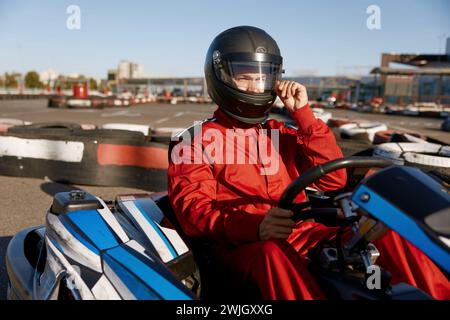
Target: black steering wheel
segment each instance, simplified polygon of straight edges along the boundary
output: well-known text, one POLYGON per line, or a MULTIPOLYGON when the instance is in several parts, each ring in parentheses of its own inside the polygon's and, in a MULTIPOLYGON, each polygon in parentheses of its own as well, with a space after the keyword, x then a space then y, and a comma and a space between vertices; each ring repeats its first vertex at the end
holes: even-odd
POLYGON ((318 180, 325 175, 332 172, 340 169, 353 168, 369 168, 374 167, 383 168, 388 167, 393 165, 393 163, 387 159, 376 157, 372 157, 352 156, 333 160, 318 166, 309 169, 294 180, 291 183, 284 191, 280 199, 278 206, 283 209, 291 209, 293 206, 295 197, 307 187, 318 180))

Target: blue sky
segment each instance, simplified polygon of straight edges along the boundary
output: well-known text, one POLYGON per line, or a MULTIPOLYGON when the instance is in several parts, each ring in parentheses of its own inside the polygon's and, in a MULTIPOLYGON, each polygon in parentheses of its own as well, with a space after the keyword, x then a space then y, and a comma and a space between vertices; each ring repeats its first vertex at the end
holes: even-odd
POLYGON ((51 67, 61 73, 80 73, 99 78, 106 78, 106 70, 115 67, 122 58, 143 64, 145 72, 151 76, 202 76, 205 53, 214 36, 226 29, 238 25, 253 25, 264 29, 276 39, 284 57, 284 67, 288 77, 311 71, 319 75, 333 75, 344 72, 348 73, 361 72, 357 67, 378 66, 382 52, 415 53, 442 53, 445 46, 443 35, 450 37, 450 0, 356 0, 338 1, 228 0, 224 1, 190 0, 129 1, 40 0, 0 0, 0 73, 14 70, 22 72, 32 70, 43 71, 51 67), (66 8, 73 3, 81 8, 81 30, 67 30, 66 25, 67 15, 66 8), (367 17, 366 8, 373 4, 381 8, 381 30, 369 30, 366 26, 367 17))

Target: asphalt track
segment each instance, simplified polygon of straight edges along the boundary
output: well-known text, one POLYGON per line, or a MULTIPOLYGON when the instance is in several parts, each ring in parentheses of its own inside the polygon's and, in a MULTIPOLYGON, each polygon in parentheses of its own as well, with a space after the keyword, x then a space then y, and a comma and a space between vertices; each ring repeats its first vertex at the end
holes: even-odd
MULTIPOLYGON (((47 108, 47 100, 41 100, 30 100, 0 101, 0 118, 14 118, 34 122, 73 122, 83 124, 93 124, 97 125, 117 122, 124 123, 147 124, 154 128, 167 127, 189 127, 195 122, 212 116, 215 106, 208 104, 147 104, 123 108, 91 109, 61 109, 47 108)), ((27 178, 20 178, 0 176, 0 300, 5 298, 7 281, 4 261, 7 245, 13 235, 22 229, 30 226, 43 224, 46 211, 50 207, 53 195, 58 192, 77 188, 85 190, 106 199, 113 199, 118 193, 140 193, 148 191, 128 188, 114 187, 75 186, 60 184, 47 180, 27 178)), ((333 116, 382 122, 392 129, 416 131, 444 142, 450 145, 450 133, 441 131, 440 126, 443 120, 438 119, 391 115, 361 113, 345 110, 326 110, 332 112, 333 116)))

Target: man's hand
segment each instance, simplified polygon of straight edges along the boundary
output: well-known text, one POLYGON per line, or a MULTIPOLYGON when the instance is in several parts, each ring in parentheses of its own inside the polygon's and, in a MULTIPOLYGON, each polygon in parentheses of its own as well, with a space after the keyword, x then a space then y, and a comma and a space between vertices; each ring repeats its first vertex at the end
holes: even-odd
POLYGON ((292 81, 287 81, 283 80, 278 82, 276 86, 276 92, 285 106, 289 111, 293 112, 300 108, 304 106, 308 103, 308 99, 306 87, 296 82, 292 81))
POLYGON ((293 215, 292 211, 283 209, 276 207, 278 208, 273 208, 268 211, 265 217, 262 221, 259 227, 259 236, 260 240, 267 240, 272 238, 279 239, 287 239, 291 233, 296 224, 291 218, 293 215))

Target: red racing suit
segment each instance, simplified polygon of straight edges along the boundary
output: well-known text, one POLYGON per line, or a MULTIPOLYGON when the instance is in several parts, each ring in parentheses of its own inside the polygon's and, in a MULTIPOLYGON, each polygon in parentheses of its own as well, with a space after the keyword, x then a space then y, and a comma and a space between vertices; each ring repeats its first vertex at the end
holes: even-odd
MULTIPOLYGON (((307 169, 343 156, 331 131, 323 121, 316 119, 311 108, 307 105, 290 114, 298 125, 297 130, 274 120, 269 120, 263 124, 249 125, 238 121, 218 109, 214 112, 214 118, 203 123, 194 136, 204 138, 184 158, 192 160, 180 163, 169 155, 168 184, 169 199, 184 233, 191 237, 203 237, 216 245, 216 258, 242 282, 251 281, 257 284, 264 299, 320 299, 325 298, 307 269, 305 256, 308 250, 324 239, 330 239, 336 234, 336 230, 314 222, 300 222, 286 241, 273 240, 259 241, 259 226, 268 210, 277 206, 283 192, 290 182, 307 169), (239 133, 247 136, 241 130, 255 132, 254 146, 249 138, 244 145, 236 143, 230 147, 224 145, 238 139, 239 133), (277 164, 261 157, 264 150, 265 154, 274 153, 280 156, 277 164), (222 155, 222 161, 216 161, 219 150, 232 156, 234 162, 223 161, 226 157, 222 155), (211 151, 211 144, 217 140, 221 133, 224 143, 214 144, 216 151, 211 151), (246 161, 237 162, 239 152, 245 155, 246 161), (275 139, 278 145, 269 152, 263 149, 275 144, 275 139), (200 154, 209 149, 210 158, 206 157, 200 154), (237 136, 226 138, 231 129, 237 136), (194 157, 199 154, 202 161, 194 162, 194 157), (271 133, 278 128, 278 139, 271 133), (267 140, 259 139, 262 134, 267 140), (257 156, 252 155, 256 149, 257 156)), ((418 285, 438 298, 449 297, 448 281, 424 255, 415 258, 420 261, 427 260, 427 267, 423 270, 415 270, 408 265, 403 251, 410 246, 396 234, 389 234, 406 247, 397 245, 394 249, 378 244, 386 253, 384 267, 408 268, 408 276, 403 276, 403 272, 394 273, 393 281, 402 281, 418 285), (389 262, 399 254, 403 263, 397 264, 389 262), (436 289, 436 281, 443 284, 436 289)), ((323 191, 336 190, 346 185, 346 170, 338 170, 322 177, 313 187, 323 191)), ((306 200, 305 193, 297 195, 296 202, 306 200)), ((182 154, 188 149, 178 150, 174 146, 170 152, 182 154)))

